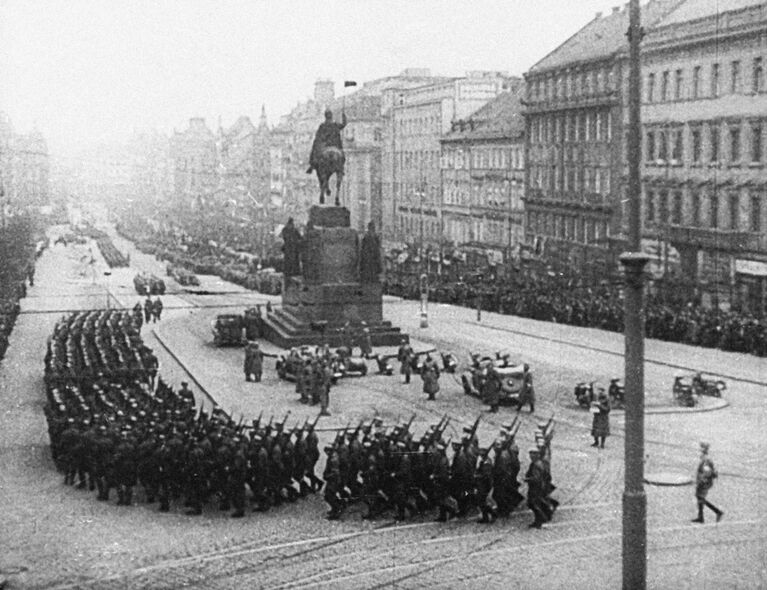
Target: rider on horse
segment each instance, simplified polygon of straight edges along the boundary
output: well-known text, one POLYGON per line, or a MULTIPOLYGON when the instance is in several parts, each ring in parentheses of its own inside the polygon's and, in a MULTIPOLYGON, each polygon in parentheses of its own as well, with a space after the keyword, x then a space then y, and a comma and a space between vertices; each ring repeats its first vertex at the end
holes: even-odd
POLYGON ((327 109, 324 114, 325 120, 318 128, 313 143, 309 160, 310 167, 307 170, 307 174, 311 173, 318 165, 319 156, 324 148, 331 147, 335 147, 343 152, 343 148, 341 136, 341 130, 347 125, 347 120, 345 112, 342 113, 342 123, 333 122, 333 114, 331 110, 327 109))

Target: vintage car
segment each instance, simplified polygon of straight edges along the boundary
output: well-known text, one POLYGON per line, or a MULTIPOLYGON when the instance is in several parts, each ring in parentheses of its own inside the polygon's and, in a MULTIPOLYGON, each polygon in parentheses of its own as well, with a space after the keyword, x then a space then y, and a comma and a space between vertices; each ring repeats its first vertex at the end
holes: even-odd
POLYGON ((135 275, 133 280, 135 288, 138 294, 143 296, 148 295, 161 295, 165 294, 165 284, 163 280, 153 275, 145 273, 140 273, 135 275))
POLYGON ((185 268, 180 266, 168 265, 167 270, 167 274, 176 280, 181 286, 199 286, 200 284, 199 278, 193 273, 185 268))
POLYGON ((693 383, 693 376, 677 374, 675 378, 673 386, 673 395, 676 403, 685 407, 692 407, 696 405, 697 400, 693 383))
MULTIPOLYGON (((597 393, 600 386, 596 381, 590 382, 581 382, 577 383, 574 389, 574 393, 576 400, 581 408, 589 409, 592 403, 596 401, 597 397, 597 393)), ((612 407, 620 409, 624 404, 624 386, 622 378, 613 378, 610 381, 607 391, 612 407)))
POLYGON ((715 397, 721 397, 723 392, 726 390, 726 382, 711 375, 705 375, 697 371, 692 377, 692 385, 694 393, 698 395, 705 395, 715 397))
POLYGON ((526 365, 517 365, 497 366, 498 359, 487 358, 478 360, 478 364, 462 375, 461 379, 465 394, 480 398, 482 398, 482 392, 487 373, 488 367, 492 364, 496 365, 495 369, 501 377, 500 403, 510 405, 515 405, 520 408, 524 405, 530 403, 530 393, 525 383, 526 365))
POLYGON ((216 317, 211 324, 212 330, 214 337, 214 344, 217 346, 231 345, 240 346, 244 344, 243 333, 243 319, 241 315, 235 314, 221 314, 216 317))

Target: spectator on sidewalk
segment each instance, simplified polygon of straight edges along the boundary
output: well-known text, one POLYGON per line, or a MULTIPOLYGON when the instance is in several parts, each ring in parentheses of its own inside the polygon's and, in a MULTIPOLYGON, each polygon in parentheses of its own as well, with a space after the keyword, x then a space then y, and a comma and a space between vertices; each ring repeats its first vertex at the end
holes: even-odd
POLYGON ((153 304, 152 308, 153 318, 153 322, 159 321, 161 319, 161 315, 163 310, 163 304, 159 296, 157 296, 153 304))

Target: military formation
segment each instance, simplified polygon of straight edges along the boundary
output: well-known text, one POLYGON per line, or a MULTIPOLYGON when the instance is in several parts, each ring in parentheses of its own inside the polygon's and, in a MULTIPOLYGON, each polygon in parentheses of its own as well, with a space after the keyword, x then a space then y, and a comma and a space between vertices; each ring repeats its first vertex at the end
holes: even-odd
MULTIPOLYGON (((433 276, 429 297, 440 302, 558 323, 622 332, 624 328, 621 285, 604 282, 597 284, 586 284, 581 280, 569 279, 544 273, 527 275, 518 272, 511 280, 498 281, 470 279, 454 281, 433 276)), ((704 308, 684 300, 674 301, 664 296, 648 294, 645 305, 647 337, 767 357, 767 321, 750 313, 704 308)), ((387 293, 416 300, 421 296, 418 275, 393 273, 385 285, 387 293)))
MULTIPOLYGON (((465 427, 460 440, 444 439, 450 420, 447 415, 418 438, 411 431, 412 421, 385 429, 378 418, 338 432, 333 442, 324 448, 327 458, 323 476, 325 483, 324 498, 330 508, 327 519, 339 519, 350 505, 360 503, 364 506, 363 519, 375 519, 389 512, 399 521, 432 511, 436 513, 436 520, 443 522, 475 512, 482 523, 491 523, 500 517, 508 517, 525 498, 520 492, 521 463, 515 438, 519 427, 518 419, 502 427, 497 438, 489 446, 481 447, 476 434, 480 418, 470 427, 465 427)), ((552 482, 550 463, 553 420, 538 425, 535 446, 529 450, 530 462, 523 481, 527 484, 527 504, 535 517, 530 527, 539 528, 552 518, 559 502, 550 495, 556 489, 552 482)))
POLYGON ((319 444, 314 428, 316 422, 288 427, 286 421, 262 423, 261 418, 247 424, 236 422, 215 406, 210 413, 196 407, 194 396, 185 382, 177 392, 158 378, 154 387, 157 362, 151 350, 142 343, 132 312, 113 310, 74 313, 57 324, 46 354, 47 416, 53 457, 67 484, 97 492, 98 500, 109 501, 115 489, 118 505, 132 505, 137 487, 147 503, 159 502, 159 511, 169 511, 174 503, 183 504, 191 515, 202 514, 203 506, 214 501, 221 510, 233 509, 233 517, 244 516, 248 489, 255 509, 260 511, 318 490, 322 482, 315 474, 315 466, 320 457, 319 444))

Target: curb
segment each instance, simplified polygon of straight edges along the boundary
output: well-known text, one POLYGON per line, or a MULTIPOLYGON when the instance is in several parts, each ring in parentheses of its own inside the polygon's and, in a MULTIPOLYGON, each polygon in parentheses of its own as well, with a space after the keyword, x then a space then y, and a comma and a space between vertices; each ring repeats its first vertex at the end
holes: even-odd
POLYGON ((691 478, 687 475, 683 475, 666 472, 661 472, 659 473, 651 474, 644 476, 644 484, 666 487, 678 487, 690 485, 693 483, 691 478))
MULTIPOLYGON (((726 400, 722 398, 712 398, 716 400, 712 405, 703 407, 698 405, 692 408, 668 406, 660 407, 645 408, 644 415, 654 414, 687 414, 702 413, 716 411, 729 407, 730 403, 726 400)), ((616 409, 611 411, 621 415, 625 415, 625 409, 616 409)))

